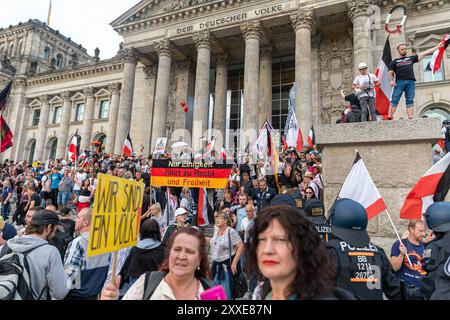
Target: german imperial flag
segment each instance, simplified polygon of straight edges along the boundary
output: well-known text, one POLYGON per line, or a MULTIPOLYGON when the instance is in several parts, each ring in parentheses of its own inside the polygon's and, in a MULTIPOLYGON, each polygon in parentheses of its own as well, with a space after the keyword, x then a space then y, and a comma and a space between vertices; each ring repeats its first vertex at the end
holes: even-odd
POLYGON ((1 114, 0 118, 1 136, 1 140, 0 153, 4 152, 8 149, 13 146, 13 141, 12 143, 13 135, 13 134, 5 121, 2 114, 1 114))
POLYGON ((3 111, 5 108, 7 104, 8 98, 9 95, 12 87, 12 80, 0 93, 0 111, 3 111))

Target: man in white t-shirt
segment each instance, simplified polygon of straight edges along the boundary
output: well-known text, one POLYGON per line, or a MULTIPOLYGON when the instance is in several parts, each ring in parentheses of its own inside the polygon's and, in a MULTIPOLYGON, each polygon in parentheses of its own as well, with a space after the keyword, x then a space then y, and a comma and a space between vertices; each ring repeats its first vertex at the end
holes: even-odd
POLYGON ((368 72, 368 68, 367 64, 363 62, 359 64, 359 68, 360 74, 355 79, 351 87, 356 90, 361 107, 362 111, 361 120, 362 122, 367 121, 376 121, 376 97, 375 88, 381 85, 378 79, 375 75, 368 72))
POLYGON ((81 188, 83 182, 87 177, 87 175, 84 169, 79 169, 76 174, 75 177, 74 192, 77 197, 80 194, 81 188))

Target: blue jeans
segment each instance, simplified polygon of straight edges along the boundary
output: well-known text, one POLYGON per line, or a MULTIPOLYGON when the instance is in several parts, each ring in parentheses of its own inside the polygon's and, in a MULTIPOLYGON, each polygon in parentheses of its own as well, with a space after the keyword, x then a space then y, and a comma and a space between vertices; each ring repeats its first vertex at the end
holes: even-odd
POLYGON ((11 208, 10 209, 10 205, 9 203, 7 204, 2 204, 1 212, 3 217, 4 221, 7 221, 9 217, 11 208))
POLYGON ((71 192, 65 191, 60 191, 58 194, 58 202, 57 200, 58 206, 67 206, 69 198, 70 198, 71 192))
POLYGON ((394 89, 391 102, 391 107, 396 108, 398 105, 402 96, 403 92, 405 92, 406 102, 406 108, 409 108, 414 107, 415 89, 415 81, 413 80, 398 80, 396 83, 396 87, 394 87, 394 89))

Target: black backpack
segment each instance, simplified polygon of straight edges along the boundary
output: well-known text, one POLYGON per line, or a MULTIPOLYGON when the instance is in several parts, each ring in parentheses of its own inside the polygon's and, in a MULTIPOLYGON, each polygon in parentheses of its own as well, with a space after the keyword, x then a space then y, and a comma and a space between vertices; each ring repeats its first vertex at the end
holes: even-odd
MULTIPOLYGON (((148 272, 145 274, 144 291, 143 298, 141 299, 145 301, 149 300, 160 283, 168 273, 161 271, 154 271, 152 272, 148 272)), ((199 280, 203 287, 205 291, 215 286, 214 282, 212 280, 205 278, 201 278, 197 279, 199 280)))
POLYGON ((47 244, 45 243, 25 252, 21 253, 12 251, 6 244, 0 252, 0 300, 39 300, 47 287, 45 287, 37 299, 35 298, 31 288, 31 280, 27 258, 28 254, 38 248, 47 244))

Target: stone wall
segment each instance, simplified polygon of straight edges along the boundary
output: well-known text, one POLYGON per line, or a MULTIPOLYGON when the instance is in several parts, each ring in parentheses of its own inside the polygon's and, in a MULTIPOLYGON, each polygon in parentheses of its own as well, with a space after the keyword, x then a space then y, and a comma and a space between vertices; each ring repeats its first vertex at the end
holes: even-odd
MULTIPOLYGON (((326 211, 330 208, 336 197, 352 166, 355 156, 355 148, 359 151, 374 182, 385 201, 392 219, 398 230, 401 237, 406 230, 407 221, 399 219, 400 210, 407 195, 420 178, 432 165, 432 146, 440 137, 441 122, 437 119, 419 119, 410 121, 405 120, 386 122, 377 122, 318 126, 317 131, 317 143, 323 150, 323 178, 325 186, 325 203, 326 211)), ((389 252, 395 235, 385 212, 370 220, 368 230, 375 243, 383 247, 389 252)))

